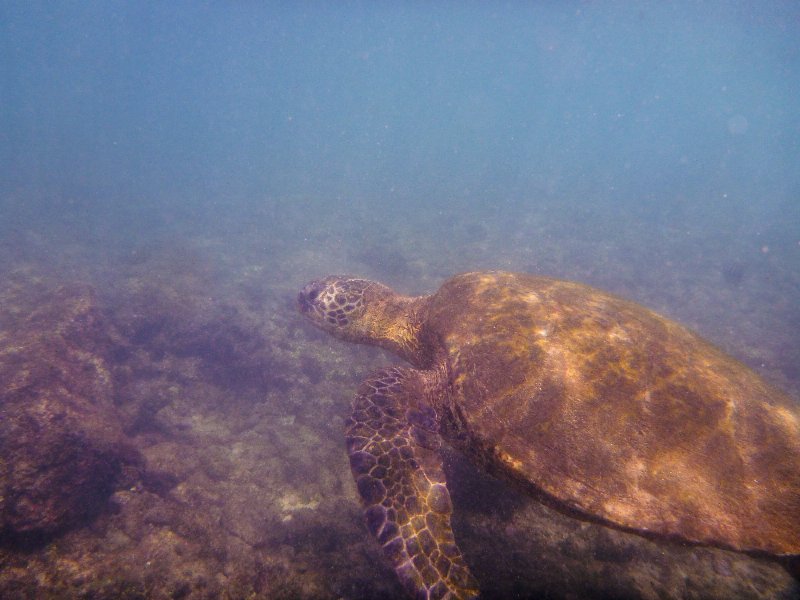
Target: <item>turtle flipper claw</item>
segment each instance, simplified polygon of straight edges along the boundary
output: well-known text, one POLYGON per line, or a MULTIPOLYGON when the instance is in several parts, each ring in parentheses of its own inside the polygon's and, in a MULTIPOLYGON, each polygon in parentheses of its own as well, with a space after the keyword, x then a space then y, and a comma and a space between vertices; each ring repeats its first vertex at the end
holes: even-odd
POLYGON ((347 442, 352 472, 365 507, 366 522, 371 534, 378 540, 404 586, 417 598, 445 598, 464 599, 478 597, 478 584, 471 574, 455 541, 450 522, 452 507, 439 452, 438 418, 433 408, 423 402, 424 372, 407 369, 391 368, 379 372, 362 384, 354 400, 353 413, 347 423, 347 442))

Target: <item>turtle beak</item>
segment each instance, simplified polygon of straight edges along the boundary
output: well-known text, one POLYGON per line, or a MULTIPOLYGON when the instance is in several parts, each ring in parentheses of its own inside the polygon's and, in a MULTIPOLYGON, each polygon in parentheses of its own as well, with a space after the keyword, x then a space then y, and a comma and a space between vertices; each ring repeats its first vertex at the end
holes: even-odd
POLYGON ((308 311, 309 306, 305 295, 302 290, 297 296, 297 305, 299 312, 304 313, 308 311))
POLYGON ((297 303, 298 309, 301 314, 307 313, 311 308, 307 295, 304 290, 299 292, 297 296, 297 303))
POLYGON ((303 315, 311 311, 312 312, 314 300, 318 297, 319 293, 318 285, 314 282, 308 284, 298 293, 297 298, 298 309, 303 315))

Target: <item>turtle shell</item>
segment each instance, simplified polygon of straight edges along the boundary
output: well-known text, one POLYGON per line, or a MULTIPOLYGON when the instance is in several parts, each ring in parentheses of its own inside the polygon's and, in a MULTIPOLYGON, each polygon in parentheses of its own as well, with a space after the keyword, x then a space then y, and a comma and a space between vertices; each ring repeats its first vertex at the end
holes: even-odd
POLYGON ((800 554, 800 411, 792 400, 763 381, 758 375, 684 327, 638 305, 584 285, 540 277, 498 272, 465 274, 448 280, 429 301, 423 329, 445 347, 451 385, 447 400, 452 439, 488 467, 533 488, 564 508, 628 530, 741 550, 783 555, 800 554))

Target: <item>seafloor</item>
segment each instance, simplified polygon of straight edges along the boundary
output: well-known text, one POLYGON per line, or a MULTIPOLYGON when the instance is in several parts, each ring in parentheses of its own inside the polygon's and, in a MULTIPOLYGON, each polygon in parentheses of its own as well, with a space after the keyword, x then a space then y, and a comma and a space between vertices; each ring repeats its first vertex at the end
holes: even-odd
MULTIPOLYGON (((343 444, 342 429, 354 388, 370 371, 395 359, 376 349, 342 344, 304 323, 293 307, 296 292, 305 281, 334 271, 376 277, 407 293, 431 292, 447 277, 459 271, 492 268, 547 274, 594 284, 644 303, 695 328, 797 398, 800 394, 800 255, 798 240, 775 232, 768 245, 742 225, 721 223, 712 237, 692 215, 682 215, 681 226, 580 206, 513 204, 479 214, 460 208, 419 210, 413 220, 404 212, 294 198, 246 210, 219 211, 213 219, 167 210, 148 224, 70 208, 58 225, 45 225, 23 214, 0 225, 0 355, 44 361, 51 334, 81 336, 81 352, 61 370, 59 391, 72 399, 91 382, 109 402, 101 420, 126 449, 114 463, 124 465, 97 503, 45 535, 0 537, 0 598, 403 598, 402 591, 364 527, 343 444), (69 307, 92 305, 91 331, 61 333, 69 307), (73 365, 93 363, 91 371, 73 365)), ((454 500, 456 536, 487 598, 800 598, 798 584, 776 563, 721 550, 655 542, 563 516, 480 473, 452 451, 445 457, 454 500)))

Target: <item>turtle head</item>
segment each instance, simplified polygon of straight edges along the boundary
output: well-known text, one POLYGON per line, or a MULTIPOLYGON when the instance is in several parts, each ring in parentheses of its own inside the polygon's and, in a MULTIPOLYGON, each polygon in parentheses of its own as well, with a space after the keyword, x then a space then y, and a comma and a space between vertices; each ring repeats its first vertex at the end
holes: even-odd
POLYGON ((370 308, 393 293, 389 288, 378 283, 361 278, 342 276, 331 276, 308 283, 297 296, 299 311, 320 328, 342 339, 358 342, 369 342, 370 308))
POLYGON ((417 331, 419 327, 416 308, 419 299, 402 296, 383 284, 361 278, 344 276, 330 276, 307 284, 299 293, 297 297, 299 311, 317 326, 338 338, 353 342, 377 345, 396 352, 414 362, 412 355, 418 351, 417 331))

